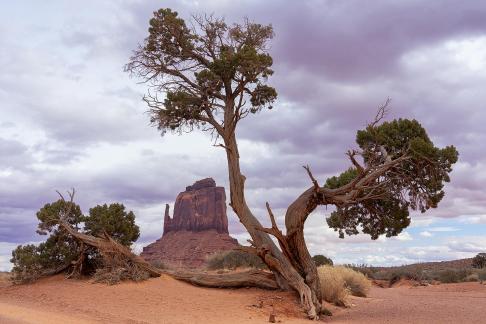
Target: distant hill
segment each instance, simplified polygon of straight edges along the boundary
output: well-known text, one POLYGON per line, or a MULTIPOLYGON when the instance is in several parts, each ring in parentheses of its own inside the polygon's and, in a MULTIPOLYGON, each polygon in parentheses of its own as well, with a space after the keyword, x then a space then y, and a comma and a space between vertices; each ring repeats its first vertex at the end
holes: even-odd
POLYGON ((465 258, 467 259, 462 259, 446 261, 432 262, 416 263, 407 265, 387 267, 373 267, 376 269, 388 270, 401 269, 406 270, 410 269, 430 271, 434 271, 450 269, 457 269, 472 268, 472 258, 465 258))

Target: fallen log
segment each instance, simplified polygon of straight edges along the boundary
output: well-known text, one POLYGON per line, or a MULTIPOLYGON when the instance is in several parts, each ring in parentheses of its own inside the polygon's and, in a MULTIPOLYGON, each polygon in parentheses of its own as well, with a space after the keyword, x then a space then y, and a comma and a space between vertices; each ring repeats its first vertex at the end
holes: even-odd
POLYGON ((162 272, 178 280, 184 281, 199 286, 215 288, 232 288, 253 287, 274 290, 279 288, 272 273, 259 270, 251 270, 243 272, 216 274, 199 273, 187 271, 162 270, 162 272))

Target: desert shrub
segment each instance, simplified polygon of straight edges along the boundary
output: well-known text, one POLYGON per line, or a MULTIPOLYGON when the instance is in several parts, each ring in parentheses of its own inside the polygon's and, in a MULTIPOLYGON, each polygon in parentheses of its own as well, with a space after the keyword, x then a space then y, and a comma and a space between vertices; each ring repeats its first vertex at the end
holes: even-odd
POLYGON ((486 269, 480 269, 482 270, 478 270, 476 273, 478 276, 479 281, 486 281, 486 269))
POLYGON ((312 258, 312 259, 317 267, 324 265, 333 265, 333 260, 323 255, 314 255, 312 258))
POLYGON ((366 297, 371 287, 371 283, 365 275, 346 266, 338 266, 336 267, 325 265, 318 267, 318 273, 321 286, 321 289, 324 300, 339 306, 345 306, 347 297, 350 294, 360 297, 366 297))
POLYGON ((345 264, 344 266, 348 268, 350 268, 365 275, 366 277, 374 279, 381 279, 379 278, 375 278, 375 276, 379 271, 378 269, 369 265, 365 264, 345 264))
POLYGON ((130 246, 139 236, 139 228, 134 222, 134 216, 132 212, 125 212, 123 205, 117 204, 98 206, 90 210, 90 215, 83 216, 80 207, 74 203, 60 200, 45 205, 36 214, 39 221, 37 233, 41 235, 49 235, 46 241, 36 245, 18 246, 12 253, 11 263, 13 263, 12 278, 13 283, 22 283, 34 281, 43 276, 63 271, 70 272, 70 275, 92 275, 100 266, 104 266, 100 255, 96 249, 82 245, 64 229, 58 225, 61 217, 67 223, 81 233, 93 235, 102 235, 106 233, 123 245, 130 246))
POLYGON ((370 278, 378 280, 390 280, 391 276, 391 272, 387 270, 379 270, 372 272, 371 276, 369 276, 370 278))
POLYGON ((469 282, 475 282, 479 281, 479 275, 477 273, 473 273, 469 275, 465 278, 464 277, 464 281, 469 282))
POLYGON ((160 260, 153 260, 149 262, 151 265, 159 269, 168 269, 168 266, 160 260))
POLYGON ((267 267, 260 258, 256 255, 242 251, 232 250, 233 251, 228 251, 216 253, 209 257, 207 264, 207 268, 210 270, 226 269, 247 268, 251 268, 264 269, 267 267))
POLYGON ((473 258, 472 262, 472 266, 475 268, 481 269, 486 267, 486 253, 479 253, 473 258))
POLYGON ((424 272, 420 269, 416 268, 400 268, 393 270, 389 275, 390 286, 397 282, 401 279, 406 279, 410 280, 419 281, 425 280, 426 276, 424 272))
POLYGON ((466 269, 444 269, 446 270, 441 270, 436 272, 432 274, 432 278, 439 281, 443 283, 456 283, 464 281, 471 273, 471 271, 466 269))
POLYGON ((367 277, 363 273, 359 272, 347 267, 343 266, 339 266, 334 269, 340 274, 344 281, 345 285, 349 290, 352 295, 360 297, 366 297, 371 287, 371 283, 367 277))
POLYGON ((349 291, 341 274, 337 269, 332 266, 326 265, 318 267, 318 274, 320 282, 321 290, 323 299, 328 302, 332 303, 338 306, 346 306, 347 300, 347 296, 349 295, 349 291))
POLYGON ((39 277, 42 267, 40 262, 40 258, 39 254, 38 247, 32 244, 28 244, 30 245, 18 246, 12 253, 12 257, 11 261, 14 265, 12 271, 12 275, 11 280, 15 283, 26 283, 31 282, 35 280, 39 277))

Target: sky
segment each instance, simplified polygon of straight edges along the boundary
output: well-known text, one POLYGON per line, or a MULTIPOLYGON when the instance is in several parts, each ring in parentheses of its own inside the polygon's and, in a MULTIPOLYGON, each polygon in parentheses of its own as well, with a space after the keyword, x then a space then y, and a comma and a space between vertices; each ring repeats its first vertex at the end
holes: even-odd
MULTIPOLYGON (((149 125, 147 108, 141 98, 147 89, 122 70, 132 52, 147 35, 148 22, 155 10, 164 7, 173 8, 184 18, 206 13, 225 18, 228 23, 242 22, 247 17, 255 22, 272 25, 276 34, 271 45, 275 73, 268 82, 277 88, 279 96, 274 108, 249 117, 240 123, 238 132, 242 169, 246 177, 248 204, 264 224, 270 223, 264 208, 266 200, 270 203, 281 226, 286 207, 311 184, 302 166, 309 164, 320 183, 350 167, 345 152, 356 147, 355 132, 372 120, 378 106, 388 98, 392 99, 388 118, 415 118, 422 123, 437 146, 455 145, 461 155, 446 187, 446 195, 437 209, 412 214, 412 225, 395 238, 380 237, 376 242, 363 234, 339 240, 337 233, 328 228, 324 218, 334 209, 322 206, 306 221, 305 236, 311 253, 328 255, 337 263, 363 263, 377 265, 392 265, 469 257, 486 250, 486 196, 483 189, 486 179, 486 117, 484 85, 486 81, 486 1, 376 1, 364 3, 358 0, 249 1, 221 0, 197 1, 154 1, 144 0, 26 1, 1 1, 0 8, 0 169, 0 270, 10 270, 11 250, 20 244, 39 242, 46 238, 36 234, 36 212, 46 203, 58 200, 56 192, 76 188, 76 200, 86 214, 96 204, 120 202, 134 212, 142 233, 134 248, 138 250, 162 235, 164 204, 173 204, 178 193, 198 179, 212 176, 219 185, 229 188, 224 150, 214 146, 209 135, 198 131, 180 136, 160 133, 149 125)), ((248 236, 232 211, 228 209, 230 234, 244 243, 248 236)))

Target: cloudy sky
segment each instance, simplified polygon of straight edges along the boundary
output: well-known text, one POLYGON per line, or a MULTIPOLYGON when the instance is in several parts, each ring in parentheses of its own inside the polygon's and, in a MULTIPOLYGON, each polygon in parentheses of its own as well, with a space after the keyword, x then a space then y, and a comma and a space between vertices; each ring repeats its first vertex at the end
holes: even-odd
MULTIPOLYGON (((77 201, 86 213, 93 205, 120 201, 136 213, 141 230, 138 249, 162 235, 163 204, 173 202, 178 192, 199 178, 212 176, 219 185, 228 186, 225 156, 222 149, 213 147, 209 135, 198 132, 181 136, 160 134, 149 126, 146 108, 141 98, 146 89, 122 71, 132 51, 144 39, 152 12, 161 7, 171 7, 188 19, 191 14, 210 13, 225 17, 229 23, 242 21, 245 17, 264 24, 272 24, 276 34, 271 47, 275 71, 271 81, 280 94, 274 109, 249 118, 240 124, 239 135, 243 171, 247 177, 249 203, 264 222, 269 222, 263 209, 267 200, 281 217, 287 205, 310 184, 302 165, 309 164, 320 181, 349 167, 344 151, 354 147, 355 132, 374 116, 377 106, 388 97, 392 98, 390 119, 402 117, 419 119, 438 146, 455 145, 461 153, 440 208, 412 216, 412 225, 396 238, 372 241, 366 236, 348 237, 342 241, 324 222, 331 209, 321 208, 307 221, 305 233, 311 252, 326 254, 339 263, 367 263, 385 265, 469 257, 486 250, 486 197, 483 189, 486 182, 486 108, 486 3, 479 1, 375 1, 371 2, 353 1, 244 1, 226 0, 192 1, 107 0, 101 1, 2 1, 0 5, 0 217, 0 270, 8 270, 11 250, 19 244, 43 240, 35 233, 36 223, 35 212, 44 204, 58 199, 54 190, 77 189, 77 201)), ((242 242, 247 238, 235 215, 229 212, 230 232, 242 242)))

